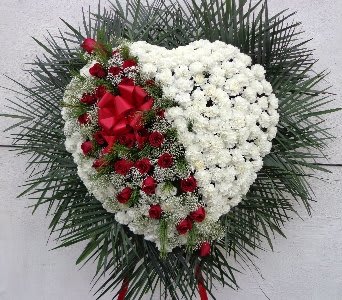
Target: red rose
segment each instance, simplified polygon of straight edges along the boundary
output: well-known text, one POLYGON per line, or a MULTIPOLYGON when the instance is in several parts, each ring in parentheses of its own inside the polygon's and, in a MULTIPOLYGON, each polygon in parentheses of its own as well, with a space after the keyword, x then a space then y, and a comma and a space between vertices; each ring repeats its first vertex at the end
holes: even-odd
POLYGON ((178 232, 178 233, 182 235, 186 233, 190 230, 192 229, 192 223, 190 219, 189 218, 185 218, 187 219, 184 219, 177 224, 176 228, 178 232))
POLYGON ((100 63, 98 63, 94 64, 89 70, 89 73, 93 76, 100 78, 102 78, 106 77, 106 72, 105 70, 100 63))
POLYGON ((154 205, 151 205, 149 209, 149 214, 150 218, 155 219, 160 219, 162 214, 162 209, 160 205, 158 204, 154 205))
POLYGON ((114 165, 114 169, 117 174, 124 175, 125 177, 130 170, 133 165, 133 162, 130 161, 125 159, 120 160, 116 161, 114 165))
POLYGON ((120 84, 125 85, 132 85, 130 86, 134 85, 134 80, 130 78, 125 77, 121 80, 120 84))
POLYGON ((98 158, 100 159, 95 160, 93 163, 92 167, 96 169, 96 170, 100 168, 108 166, 108 163, 102 158, 98 158))
POLYGON ((156 115, 161 118, 165 118, 165 110, 161 109, 159 109, 156 111, 156 115))
POLYGON ((164 136, 160 132, 154 131, 156 132, 152 132, 149 137, 149 142, 151 146, 156 147, 160 147, 162 144, 164 140, 164 136))
POLYGON ((138 131, 136 135, 136 139, 138 146, 139 149, 142 149, 144 146, 148 138, 148 133, 146 129, 142 129, 138 131))
POLYGON ((129 148, 132 148, 134 146, 135 142, 136 138, 135 140, 135 135, 133 134, 123 134, 125 135, 121 135, 118 139, 119 143, 129 148))
POLYGON ((93 136, 93 137, 98 144, 100 145, 104 145, 106 144, 106 140, 105 140, 103 135, 101 131, 98 131, 94 133, 93 136))
POLYGON ((173 163, 173 159, 172 155, 168 153, 165 153, 161 155, 158 160, 157 163, 161 168, 167 168, 171 167, 173 163))
POLYGON ((85 51, 90 54, 91 54, 96 50, 100 51, 102 53, 107 55, 109 54, 104 45, 91 38, 87 38, 82 42, 81 46, 83 49, 85 51))
POLYGON ((129 60, 125 60, 123 63, 122 69, 123 67, 123 69, 135 66, 137 65, 136 61, 135 61, 131 59, 129 60))
POLYGON ((183 192, 194 192, 197 187, 197 183, 195 178, 192 176, 191 176, 186 179, 182 179, 181 182, 181 188, 183 192))
POLYGON ((137 135, 136 138, 139 150, 140 148, 141 150, 144 146, 147 140, 147 136, 143 136, 137 135))
POLYGON ((141 174, 145 174, 148 173, 151 167, 151 164, 149 159, 148 158, 144 158, 137 161, 136 160, 135 166, 141 174))
POLYGON ((123 203, 124 204, 128 202, 131 197, 133 190, 129 187, 124 188, 117 196, 117 199, 119 203, 123 203))
POLYGON ((122 70, 120 67, 113 66, 109 68, 108 72, 114 76, 115 76, 119 75, 122 70))
POLYGON ((105 86, 101 85, 97 87, 95 91, 95 94, 98 99, 101 99, 107 92, 107 88, 105 86))
POLYGON ((209 255, 211 251, 211 247, 210 243, 206 242, 203 242, 200 247, 199 252, 199 256, 201 257, 205 257, 209 255))
POLYGON ((191 212, 190 215, 191 219, 197 222, 202 222, 205 218, 206 213, 204 207, 200 207, 196 210, 191 212))
POLYGON ((97 44, 97 43, 94 39, 90 38, 86 38, 82 43, 81 46, 86 52, 90 54, 94 51, 97 44))
POLYGON ((85 93, 80 100, 81 103, 88 105, 92 105, 96 103, 97 99, 96 95, 95 94, 91 94, 85 93))
POLYGON ((93 145, 91 141, 86 141, 82 143, 81 148, 83 152, 84 155, 88 155, 93 149, 93 145))
POLYGON ((83 114, 78 117, 78 121, 79 123, 85 125, 83 124, 87 124, 91 122, 90 118, 88 114, 89 113, 85 113, 83 114))
POLYGON ((151 195, 155 193, 156 186, 156 182, 153 177, 149 176, 145 178, 142 185, 142 189, 147 195, 151 195))

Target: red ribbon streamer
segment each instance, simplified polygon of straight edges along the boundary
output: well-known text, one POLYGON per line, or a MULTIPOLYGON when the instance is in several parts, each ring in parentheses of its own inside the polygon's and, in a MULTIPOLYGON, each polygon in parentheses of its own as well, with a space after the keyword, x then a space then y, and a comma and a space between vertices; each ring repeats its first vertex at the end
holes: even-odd
POLYGON ((207 292, 203 284, 204 283, 198 282, 198 286, 200 298, 202 300, 208 300, 207 292))
POLYGON ((198 287, 200 298, 200 300, 208 300, 208 297, 206 289, 204 285, 204 282, 201 270, 200 265, 198 265, 196 266, 195 275, 196 276, 198 283, 198 287))
MULTIPOLYGON (((203 278, 200 266, 198 265, 196 266, 195 275, 198 281, 198 287, 200 298, 200 300, 208 300, 208 297, 206 289, 203 282, 203 278)), ((126 277, 123 281, 121 289, 117 300, 125 300, 125 297, 127 293, 129 285, 129 281, 126 277)))
POLYGON ((126 277, 123 281, 121 289, 117 300, 124 300, 127 292, 128 291, 129 283, 128 279, 126 277))

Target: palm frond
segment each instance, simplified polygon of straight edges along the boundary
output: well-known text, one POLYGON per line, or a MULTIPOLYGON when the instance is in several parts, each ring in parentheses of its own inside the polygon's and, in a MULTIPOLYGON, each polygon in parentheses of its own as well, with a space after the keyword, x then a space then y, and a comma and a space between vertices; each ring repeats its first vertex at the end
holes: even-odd
POLYGON ((129 0, 123 8, 118 0, 107 9, 98 8, 96 12, 83 13, 82 28, 76 29, 62 19, 67 29, 54 36, 48 33, 44 42, 35 40, 45 53, 41 58, 36 58, 27 71, 33 78, 33 85, 28 87, 15 80, 18 87, 17 98, 8 100, 13 113, 2 116, 15 119, 14 125, 10 126, 13 150, 30 155, 28 163, 29 177, 20 196, 26 195, 34 202, 33 211, 42 205, 47 206, 47 214, 52 216, 49 230, 57 236, 58 247, 66 247, 82 241, 89 241, 76 262, 82 264, 94 261, 98 264, 94 280, 97 299, 115 289, 127 278, 130 282, 127 299, 140 299, 148 292, 153 294, 159 286, 163 290, 161 297, 175 299, 196 299, 197 280, 194 271, 197 264, 201 263, 206 287, 211 295, 214 281, 237 289, 235 260, 243 264, 253 264, 254 250, 258 248, 263 249, 262 242, 266 239, 271 249, 273 236, 284 235, 282 230, 284 223, 296 214, 295 202, 302 203, 310 215, 311 210, 312 194, 307 180, 315 170, 326 170, 316 162, 325 157, 324 148, 333 137, 324 126, 323 116, 334 111, 325 109, 325 105, 332 100, 328 90, 317 88, 323 84, 325 73, 313 73, 315 63, 311 50, 306 48, 307 41, 299 30, 299 23, 291 22, 293 13, 281 12, 272 17, 268 15, 267 1, 261 0, 253 5, 246 0, 204 0, 200 2, 192 0, 152 1, 129 0), (162 260, 155 246, 116 222, 112 214, 107 213, 98 201, 88 193, 77 174, 77 168, 70 154, 65 150, 62 118, 59 105, 66 86, 73 76, 84 64, 77 49, 84 37, 96 37, 100 34, 108 43, 115 38, 144 41, 169 48, 176 47, 199 39, 220 40, 238 47, 253 58, 253 63, 262 64, 280 102, 279 111, 281 117, 271 153, 264 160, 264 166, 244 200, 221 220, 226 229, 225 239, 215 243, 211 257, 200 260, 195 253, 191 256, 183 249, 176 249, 162 260))

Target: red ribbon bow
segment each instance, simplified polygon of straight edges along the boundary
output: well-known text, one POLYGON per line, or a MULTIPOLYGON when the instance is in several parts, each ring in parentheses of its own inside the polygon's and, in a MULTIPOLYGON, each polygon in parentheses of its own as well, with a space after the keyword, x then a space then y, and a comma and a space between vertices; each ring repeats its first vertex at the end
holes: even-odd
POLYGON ((114 95, 108 92, 102 97, 98 104, 99 109, 98 116, 98 122, 105 132, 104 137, 108 144, 112 146, 118 136, 127 133, 132 129, 135 131, 141 127, 142 112, 150 110, 153 105, 153 98, 148 95, 140 86, 134 85, 127 83, 122 83, 118 85, 119 95, 114 95))

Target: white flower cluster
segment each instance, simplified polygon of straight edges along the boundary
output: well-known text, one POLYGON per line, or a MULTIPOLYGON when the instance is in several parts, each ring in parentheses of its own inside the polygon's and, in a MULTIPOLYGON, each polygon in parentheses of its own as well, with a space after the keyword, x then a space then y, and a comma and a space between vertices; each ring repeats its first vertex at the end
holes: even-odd
POLYGON ((178 131, 178 138, 185 148, 186 158, 191 167, 206 205, 207 219, 211 221, 217 221, 221 215, 226 214, 231 208, 239 203, 257 177, 257 172, 262 168, 262 158, 271 151, 271 141, 276 135, 279 116, 277 112, 278 100, 272 92, 271 84, 265 80, 265 69, 260 65, 253 65, 250 57, 240 52, 238 48, 218 41, 212 43, 206 40, 200 40, 187 45, 170 50, 141 41, 133 43, 130 47, 130 52, 138 58, 141 74, 147 78, 154 78, 156 82, 162 86, 164 96, 175 100, 179 106, 170 108, 166 111, 166 117, 178 131))

